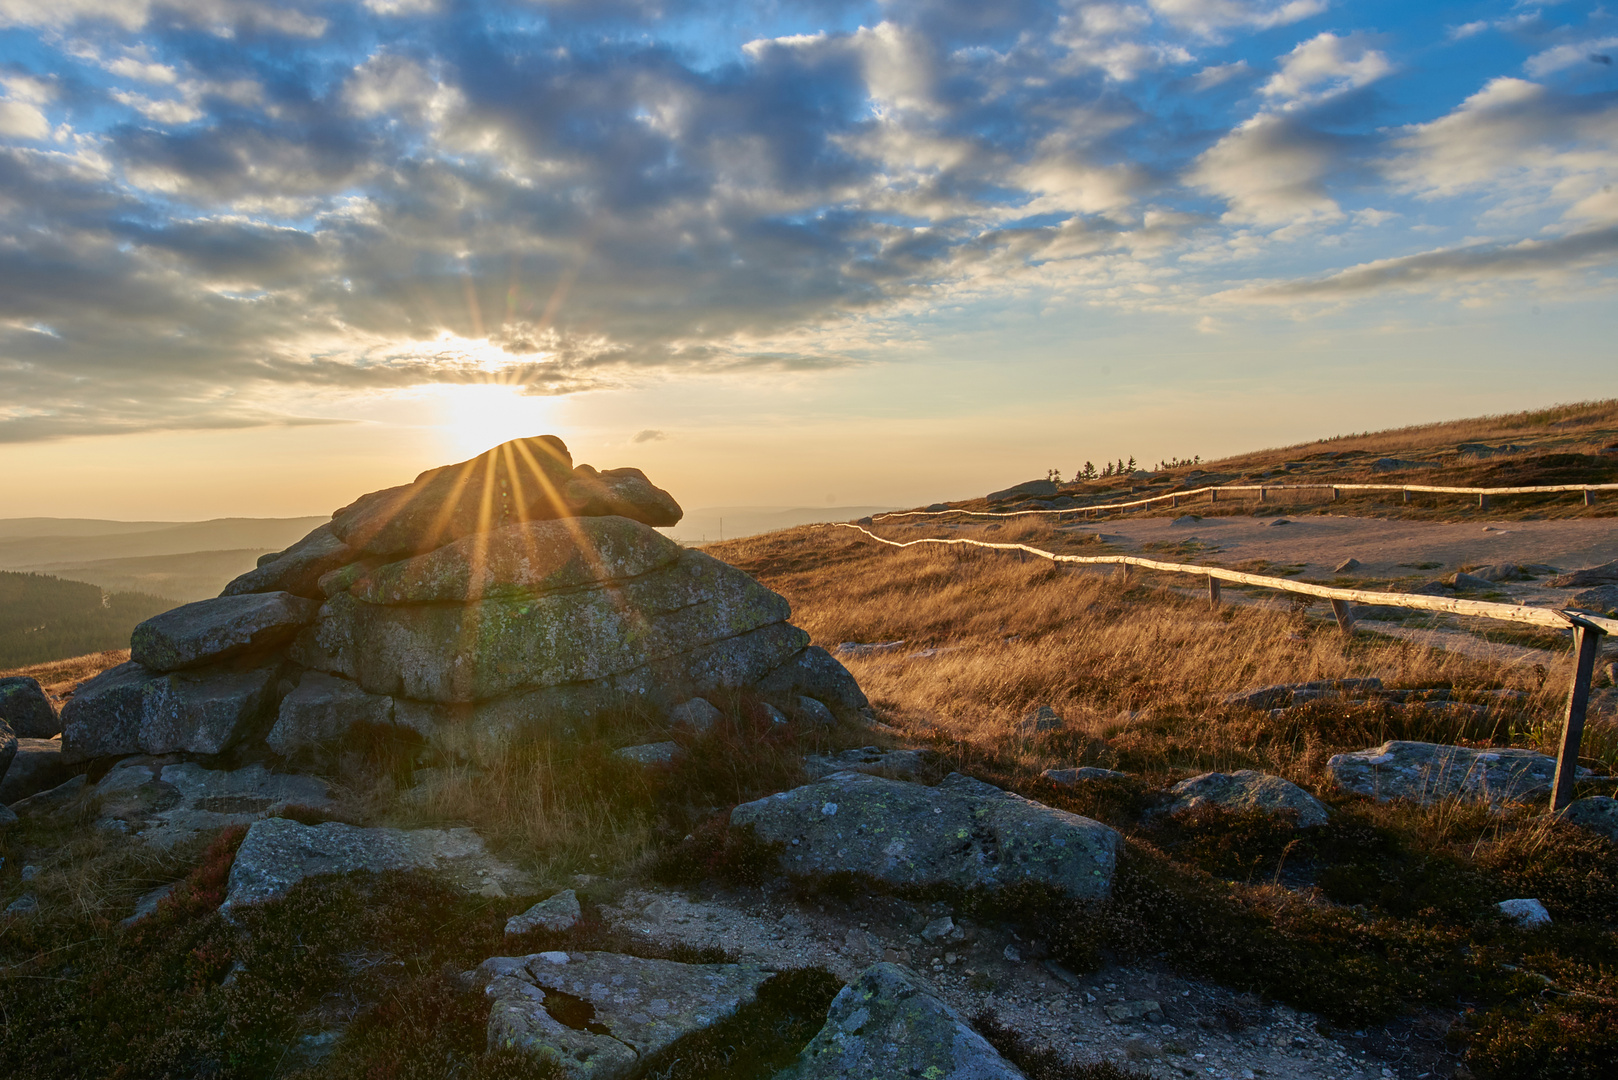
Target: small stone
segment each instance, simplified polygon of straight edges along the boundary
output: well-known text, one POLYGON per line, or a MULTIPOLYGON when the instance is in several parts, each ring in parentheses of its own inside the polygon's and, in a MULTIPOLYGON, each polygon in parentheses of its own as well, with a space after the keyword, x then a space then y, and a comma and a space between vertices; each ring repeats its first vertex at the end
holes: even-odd
POLYGON ((1065 728, 1066 722, 1058 712, 1048 705, 1041 705, 1025 714, 1017 725, 1017 730, 1020 735, 1027 736, 1053 731, 1059 731, 1065 728))
POLYGON ((714 723, 721 721, 725 714, 703 697, 694 697, 672 708, 669 713, 669 719, 672 724, 685 726, 696 732, 700 733, 708 731, 714 723))
POLYGON ((614 756, 645 767, 670 765, 682 755, 683 751, 678 743, 670 741, 621 748, 614 751, 614 756))
POLYGON ((568 889, 558 893, 532 906, 524 912, 509 919, 505 928, 506 935, 522 934, 537 929, 553 932, 563 932, 575 926, 583 915, 575 890, 568 889))
POLYGON ((831 709, 817 699, 804 695, 799 695, 796 700, 800 715, 809 723, 819 726, 828 727, 835 726, 837 720, 831 709))
POLYGON ((1169 790, 1176 798, 1162 812, 1170 814, 1190 810, 1205 803, 1233 810, 1257 809, 1272 814, 1293 814, 1299 828, 1310 828, 1326 824, 1329 810, 1310 793, 1283 778, 1250 770, 1240 770, 1232 774, 1207 773, 1180 782, 1169 790))
POLYGON ((920 933, 922 939, 929 942, 936 942, 949 936, 955 928, 953 920, 950 916, 943 916, 929 921, 920 933))
POLYGON ((37 865, 29 864, 25 864, 21 869, 19 876, 21 881, 28 882, 35 880, 38 876, 40 869, 37 865))
POLYGON ((1362 565, 1360 561, 1351 557, 1346 559, 1333 568, 1335 573, 1347 573, 1359 569, 1362 565))
POLYGON ((1267 523, 1269 527, 1284 526, 1292 524, 1289 519, 1281 518, 1277 518, 1267 523))
POLYGON ((1550 925, 1552 921, 1549 912, 1537 898, 1519 898, 1500 902, 1497 906, 1501 914, 1525 928, 1535 928, 1550 925))
POLYGON ((1009 944, 1004 947, 1002 954, 1003 958, 1008 961, 1014 963, 1019 963, 1023 960, 1020 951, 1015 945, 1009 944))
POLYGON ((1481 590, 1490 588, 1493 583, 1487 579, 1463 572, 1458 572, 1446 579, 1446 583, 1457 589, 1472 590, 1481 590))
POLYGON ((24 916, 36 913, 39 905, 36 897, 32 894, 24 894, 6 907, 4 914, 11 916, 24 916))
POLYGON ((1063 786, 1073 786, 1085 782, 1123 780, 1129 777, 1128 773, 1094 766, 1062 769, 1047 769, 1042 772, 1042 776, 1053 783, 1063 786))
POLYGON ((1161 1007, 1156 1000, 1142 999, 1122 1002, 1105 1006, 1104 1011, 1113 1022, 1118 1024, 1150 1019, 1154 1013, 1159 1019, 1150 1022, 1161 1022, 1161 1007))

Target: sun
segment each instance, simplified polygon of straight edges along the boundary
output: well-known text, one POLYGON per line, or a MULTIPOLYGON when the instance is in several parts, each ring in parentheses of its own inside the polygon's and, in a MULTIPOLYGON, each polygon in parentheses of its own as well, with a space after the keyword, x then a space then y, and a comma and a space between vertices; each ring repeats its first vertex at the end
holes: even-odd
POLYGON ((433 390, 439 401, 439 428, 446 451, 458 460, 468 458, 509 440, 548 433, 551 420, 551 402, 543 397, 525 396, 517 385, 491 384, 438 386, 433 390))

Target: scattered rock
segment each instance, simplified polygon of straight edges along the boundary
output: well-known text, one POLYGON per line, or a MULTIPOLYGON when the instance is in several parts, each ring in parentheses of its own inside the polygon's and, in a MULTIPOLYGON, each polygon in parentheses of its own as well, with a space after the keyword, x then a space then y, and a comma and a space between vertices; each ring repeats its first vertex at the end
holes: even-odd
POLYGON ((1372 472, 1380 473, 1411 470, 1416 469, 1431 469, 1441 467, 1439 462, 1408 460, 1386 457, 1375 460, 1370 466, 1372 472))
POLYGON ((1288 519, 1282 518, 1278 518, 1268 522, 1267 525, 1270 527, 1291 525, 1293 523, 1288 519))
POLYGON ((1534 575, 1528 568, 1517 564, 1490 564, 1474 568, 1468 572, 1470 576, 1492 583, 1505 582, 1513 582, 1531 580, 1534 575))
POLYGON ((1032 480, 986 495, 988 502, 999 502, 1025 498, 1052 497, 1058 495, 1058 488, 1055 482, 1048 480, 1032 480))
POLYGON ((267 650, 288 641, 304 626, 313 620, 318 606, 312 601, 283 591, 223 596, 191 603, 160 614, 137 625, 131 636, 131 660, 152 671, 170 672, 204 665, 248 652, 267 650))
POLYGON ((1109 769, 1094 766, 1062 769, 1046 769, 1041 774, 1046 779, 1061 786, 1073 786, 1085 782, 1119 780, 1127 779, 1130 774, 1109 769))
POLYGON ((178 882, 172 882, 152 890, 144 895, 137 901, 133 914, 120 921, 119 925, 125 928, 135 925, 154 914, 161 903, 172 893, 178 882))
POLYGON ((678 524, 684 511, 669 493, 653 485, 638 468, 621 468, 598 472, 589 465, 580 465, 574 469, 573 476, 562 493, 572 514, 585 517, 615 515, 656 527, 666 527, 678 524))
POLYGON ((810 646, 794 654, 757 682, 756 688, 760 693, 788 702, 796 695, 811 697, 826 705, 839 722, 857 723, 871 718, 870 703, 851 674, 827 651, 817 646, 810 646))
POLYGON ((1201 516, 1192 514, 1194 515, 1182 515, 1173 519, 1171 525, 1176 527, 1185 526, 1193 526, 1199 523, 1203 520, 1201 516))
POLYGON ((1601 834, 1618 843, 1618 799, 1606 796, 1593 796, 1575 800, 1562 811, 1562 816, 1570 823, 1601 834))
POLYGON ((1552 921, 1549 912, 1539 900, 1534 898, 1521 898, 1502 901, 1497 906, 1502 915, 1526 928, 1534 928, 1550 925, 1552 921))
POLYGON ((753 826, 761 839, 786 845, 780 858, 781 869, 793 875, 866 874, 891 883, 1005 887, 1024 881, 1047 883, 1080 898, 1106 898, 1121 842, 1117 832, 1093 820, 1036 803, 969 777, 953 773, 936 788, 853 772, 846 772, 733 809, 730 822, 736 827, 753 826))
POLYGON ((1334 567, 1334 573, 1347 573, 1359 569, 1362 565, 1360 561, 1355 558, 1349 557, 1334 567))
POLYGON ((349 680, 315 671, 306 671, 300 676, 296 687, 281 700, 276 720, 266 739, 266 744, 279 755, 290 757, 302 750, 338 742, 357 725, 390 726, 394 723, 394 703, 391 697, 368 693, 349 680))
POLYGON ((703 697, 694 697, 670 709, 669 719, 672 724, 685 726, 698 733, 706 732, 715 723, 723 719, 724 713, 703 697))
POLYGON ((514 1049, 557 1060, 563 1076, 580 1080, 613 1080, 630 1075, 639 1061, 668 1047, 682 1036, 705 1029, 753 1001, 770 974, 757 964, 689 964, 609 953, 557 951, 518 957, 493 957, 478 967, 488 981, 485 993, 493 1001, 487 1027, 489 1049, 514 1049))
POLYGON ((36 897, 32 894, 25 894, 6 906, 4 914, 8 916, 25 916, 35 914, 39 905, 36 897))
POLYGON ((239 849, 228 878, 228 892, 220 911, 277 898, 306 877, 327 874, 344 874, 401 870, 430 873, 467 892, 487 896, 502 896, 528 888, 524 874, 488 855, 483 840, 471 828, 406 830, 387 828, 362 828, 331 821, 311 827, 283 817, 254 821, 239 849))
POLYGON ((1447 584, 1457 589, 1474 590, 1488 589, 1493 584, 1492 580, 1464 572, 1457 572, 1446 580, 1447 584))
POLYGON ((1259 709, 1271 709, 1326 698, 1345 696, 1355 692, 1380 690, 1383 684, 1379 678, 1361 678, 1357 679, 1324 680, 1290 684, 1279 684, 1247 690, 1227 696, 1224 700, 1224 704, 1259 709))
POLYGON ((885 750, 873 746, 843 751, 832 755, 810 755, 805 757, 805 772, 813 779, 821 779, 839 772, 856 772, 887 776, 914 781, 936 778, 938 770, 938 755, 930 749, 907 749, 885 750))
POLYGON ((0 772, 0 804, 9 804, 55 786, 68 779, 69 769, 61 760, 61 744, 59 739, 19 738, 15 755, 7 768, 0 772))
POLYGON ((425 552, 478 532, 490 531, 514 524, 573 516, 560 497, 574 477, 571 456, 562 440, 550 435, 509 441, 467 461, 422 472, 413 483, 370 493, 334 513, 331 525, 332 533, 354 550, 367 555, 411 555, 425 552))
MULTIPOLYGON (((1548 787, 1555 774, 1555 759, 1529 750, 1517 749, 1480 750, 1425 742, 1389 741, 1376 748, 1332 756, 1327 765, 1338 787, 1383 801, 1406 797, 1426 804, 1447 798, 1486 801, 1494 805, 1517 800, 1548 787)), ((1590 770, 1581 768, 1579 774, 1587 777, 1590 770)))
POLYGON ((1547 583, 1551 586, 1561 588, 1583 587, 1597 585, 1618 584, 1618 559, 1611 562, 1577 570, 1551 578, 1547 583))
POLYGON ((1153 1023, 1162 1023, 1164 1018, 1160 1004, 1156 1000, 1141 999, 1125 1001, 1104 1006, 1104 1012, 1113 1023, 1118 1024, 1143 1021, 1153 1023))
POLYGON ((1172 813, 1189 810, 1203 804, 1212 804, 1231 810, 1257 809, 1272 814, 1292 814, 1300 828, 1310 828, 1326 824, 1329 814, 1328 808, 1307 791, 1283 778, 1251 770, 1240 770, 1230 774, 1210 772, 1180 782, 1169 789, 1175 799, 1161 812, 1172 813))
POLYGON ((86 776, 79 775, 70 778, 60 784, 9 804, 9 809, 20 819, 38 818, 43 819, 53 817, 74 805, 87 786, 86 776))
POLYGON ((1610 614, 1618 611, 1618 584, 1599 586, 1582 590, 1569 598, 1568 606, 1574 608, 1594 613, 1610 614))
POLYGON ((1016 728, 1019 735, 1028 736, 1053 731, 1064 730, 1066 721, 1050 705, 1041 705, 1023 716, 1016 728))
POLYGON ((228 596, 256 593, 286 592, 296 596, 317 599, 322 597, 320 582, 322 576, 354 561, 359 555, 333 534, 329 522, 317 528, 288 549, 262 558, 255 569, 238 577, 226 585, 221 595, 228 596))
MULTIPOLYGON (((36 679, 25 676, 0 677, 0 723, 5 723, 18 738, 49 739, 60 733, 61 727, 56 711, 36 679)), ((0 765, 0 774, 4 774, 4 767, 0 765)))
POLYGON ((524 912, 509 919, 505 928, 506 935, 522 934, 537 929, 553 932, 563 932, 575 926, 582 916, 582 910, 574 890, 569 889, 558 893, 532 906, 524 912))
POLYGON ((949 937, 955 929, 953 918, 949 916, 943 916, 929 921, 920 932, 920 938, 930 943, 940 941, 949 937))
POLYGON ((796 701, 798 713, 804 721, 818 726, 829 727, 836 725, 837 720, 831 709, 821 702, 814 698, 806 695, 798 695, 796 701))
POLYGON ((642 766, 662 766, 671 764, 684 754, 678 743, 671 741, 662 742, 625 747, 614 751, 615 756, 642 766))
POLYGON ((804 1049, 794 1065, 779 1075, 778 1080, 846 1080, 871 1077, 925 1077, 931 1080, 1023 1080, 1023 1073, 1005 1060, 950 1007, 924 991, 902 968, 888 962, 871 966, 834 998, 824 1027, 804 1049))

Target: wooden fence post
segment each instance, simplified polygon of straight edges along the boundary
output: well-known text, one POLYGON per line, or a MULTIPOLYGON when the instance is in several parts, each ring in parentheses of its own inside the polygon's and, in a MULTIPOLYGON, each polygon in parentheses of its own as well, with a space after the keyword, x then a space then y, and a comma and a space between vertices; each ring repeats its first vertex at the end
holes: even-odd
POLYGON ((1332 501, 1339 501, 1340 497, 1340 489, 1334 487, 1332 490, 1332 501))
POLYGON ((1217 502, 1217 496, 1218 494, 1217 489, 1210 489, 1210 503, 1217 502))
POLYGON ((1402 500, 1404 504, 1409 504, 1410 500, 1410 493, 1407 489, 1402 492, 1402 500))
POLYGON ((1120 563, 1118 572, 1120 580, 1122 586, 1126 587, 1130 584, 1131 574, 1131 566, 1127 563, 1120 563))
MULTIPOLYGON (((1173 495, 1171 498, 1171 507, 1176 508, 1179 506, 1178 495, 1173 495)), ((1588 504, 1588 492, 1586 492, 1587 506, 1588 504)))
POLYGON ((1334 599, 1330 601, 1333 613, 1340 628, 1345 634, 1352 635, 1354 631, 1354 619, 1351 606, 1348 601, 1334 599))
POLYGON ((1208 595, 1211 609, 1217 609, 1220 604, 1220 598, 1221 582, 1219 578, 1210 575, 1208 578, 1208 595))
POLYGON ((1489 495, 1480 492, 1478 505, 1480 509, 1489 509, 1489 495))
POLYGON ((1604 632, 1597 627, 1576 623, 1574 627, 1575 670, 1569 696, 1549 809, 1554 813, 1565 809, 1573 800, 1579 753, 1595 662, 1604 632))
POLYGON ((1261 485, 1258 489, 1259 492, 1258 501, 1262 503, 1267 502, 1267 490, 1261 485))
POLYGON ((1587 486, 1583 492, 1583 499, 1585 507, 1593 505, 1593 493, 1587 486))

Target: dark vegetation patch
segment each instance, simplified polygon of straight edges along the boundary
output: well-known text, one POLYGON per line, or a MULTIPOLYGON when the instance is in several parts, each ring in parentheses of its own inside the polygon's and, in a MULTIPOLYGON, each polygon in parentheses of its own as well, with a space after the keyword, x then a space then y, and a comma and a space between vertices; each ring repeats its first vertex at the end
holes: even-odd
POLYGON ((99 586, 40 574, 0 571, 0 670, 128 646, 131 631, 139 622, 177 606, 175 601, 136 592, 104 593, 99 586))
POLYGON ((827 1011, 842 984, 833 974, 817 967, 777 973, 760 987, 756 1000, 738 1009, 731 1017, 687 1036, 639 1063, 634 1076, 662 1080, 768 1080, 787 1067, 825 1024, 827 1011))

